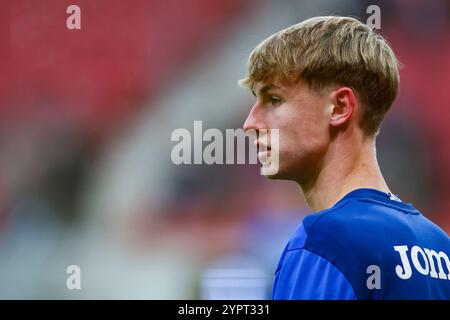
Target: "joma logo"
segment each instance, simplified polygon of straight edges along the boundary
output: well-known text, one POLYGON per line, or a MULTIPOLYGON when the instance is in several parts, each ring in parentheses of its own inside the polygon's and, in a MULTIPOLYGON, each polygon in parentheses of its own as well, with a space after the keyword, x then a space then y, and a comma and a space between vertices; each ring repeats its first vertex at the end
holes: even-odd
POLYGON ((413 246, 409 252, 410 260, 408 255, 409 248, 405 245, 401 245, 399 246, 394 246, 394 250, 399 253, 402 265, 397 265, 395 269, 397 276, 404 280, 409 279, 412 275, 412 270, 410 261, 411 260, 413 266, 420 274, 436 278, 450 280, 450 262, 448 256, 442 251, 438 252, 425 248, 423 249, 418 246, 413 246), (446 269, 444 271, 444 264, 446 269), (421 259, 418 259, 420 255, 421 259))

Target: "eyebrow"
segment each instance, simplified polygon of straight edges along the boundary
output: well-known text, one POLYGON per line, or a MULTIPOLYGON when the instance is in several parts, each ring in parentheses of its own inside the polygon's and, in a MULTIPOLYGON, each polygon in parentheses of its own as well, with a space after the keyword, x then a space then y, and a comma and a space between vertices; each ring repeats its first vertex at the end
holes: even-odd
MULTIPOLYGON (((275 88, 275 89, 279 89, 281 88, 277 86, 272 84, 269 84, 265 85, 261 88, 259 90, 259 95, 263 95, 267 93, 267 91, 270 91, 268 90, 275 88)), ((253 89, 251 90, 254 96, 256 96, 255 92, 253 89)))

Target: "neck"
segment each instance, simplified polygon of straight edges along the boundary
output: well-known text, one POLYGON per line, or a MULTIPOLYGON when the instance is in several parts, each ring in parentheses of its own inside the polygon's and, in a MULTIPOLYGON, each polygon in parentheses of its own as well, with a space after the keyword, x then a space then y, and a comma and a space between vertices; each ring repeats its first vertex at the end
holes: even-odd
POLYGON ((354 146, 355 141, 346 144, 331 143, 328 150, 315 174, 306 179, 298 181, 308 206, 314 211, 320 211, 331 207, 341 199, 348 193, 356 189, 363 188, 371 188, 386 192, 390 192, 380 170, 376 157, 375 142, 375 138, 365 138, 358 142, 361 147, 356 149, 354 146))

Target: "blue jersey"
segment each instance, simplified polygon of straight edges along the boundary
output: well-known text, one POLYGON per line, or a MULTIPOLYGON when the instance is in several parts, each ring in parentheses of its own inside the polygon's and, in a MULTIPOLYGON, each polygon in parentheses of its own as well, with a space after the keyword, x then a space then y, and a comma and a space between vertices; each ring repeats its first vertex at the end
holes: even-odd
POLYGON ((306 217, 291 238, 284 250, 275 273, 273 292, 273 299, 450 299, 450 239, 446 233, 435 224, 426 218, 410 204, 402 202, 396 196, 372 189, 357 189, 348 194, 331 208, 306 217))

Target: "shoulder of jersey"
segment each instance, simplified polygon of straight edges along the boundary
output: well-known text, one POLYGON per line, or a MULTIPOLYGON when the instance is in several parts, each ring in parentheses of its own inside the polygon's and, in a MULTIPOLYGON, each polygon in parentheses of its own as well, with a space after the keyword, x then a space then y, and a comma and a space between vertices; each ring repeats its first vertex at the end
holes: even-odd
POLYGON ((380 234, 381 229, 388 230, 395 227, 395 221, 387 224, 393 215, 382 214, 396 209, 384 206, 376 202, 368 202, 353 198, 342 203, 337 206, 312 215, 307 216, 303 221, 303 225, 309 241, 320 241, 324 243, 329 243, 329 241, 347 242, 349 241, 359 243, 363 242, 366 237, 375 234, 380 234))

